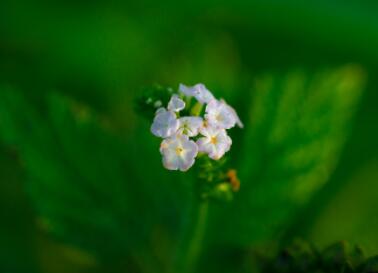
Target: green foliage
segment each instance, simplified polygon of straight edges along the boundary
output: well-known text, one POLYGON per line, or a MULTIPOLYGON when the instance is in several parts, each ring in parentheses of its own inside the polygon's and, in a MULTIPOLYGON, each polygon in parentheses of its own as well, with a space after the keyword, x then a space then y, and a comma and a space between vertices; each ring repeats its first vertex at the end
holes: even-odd
POLYGON ((189 184, 190 180, 184 181, 174 174, 170 174, 161 168, 157 143, 153 142, 147 125, 142 121, 135 134, 121 139, 121 134, 108 119, 95 115, 88 108, 52 91, 39 108, 17 90, 2 87, 0 94, 0 138, 18 152, 21 164, 26 172, 28 180, 25 184, 31 201, 38 217, 36 221, 40 229, 53 236, 59 241, 72 247, 81 249, 93 255, 100 263, 111 264, 125 260, 144 270, 158 272, 167 266, 171 261, 172 241, 187 222, 181 214, 185 212, 191 198, 192 189, 189 184))
MULTIPOLYGON (((234 192, 239 190, 234 188, 232 182, 233 182, 232 178, 228 175, 230 171, 227 161, 226 156, 221 159, 216 161, 212 160, 205 155, 200 155, 197 159, 195 170, 198 175, 197 180, 195 186, 198 197, 205 200, 209 199, 213 201, 218 201, 222 202, 227 201, 232 201, 234 197, 234 192)), ((236 173, 234 179, 237 180, 236 173)))
MULTIPOLYGON (((378 180, 378 162, 374 159, 372 162, 364 163, 362 168, 357 166, 351 166, 357 169, 353 176, 347 179, 339 186, 335 189, 334 184, 327 185, 320 193, 318 197, 313 200, 310 205, 311 211, 318 209, 320 212, 318 216, 313 213, 307 213, 304 217, 308 219, 307 224, 309 231, 302 225, 294 225, 294 229, 299 230, 290 233, 300 234, 297 236, 306 236, 306 240, 316 242, 320 246, 328 245, 336 239, 341 239, 358 244, 363 246, 367 254, 372 255, 377 254, 378 242, 371 238, 377 238, 378 222, 378 216, 377 212, 378 204, 377 191, 374 190, 378 180), (325 201, 322 197, 323 193, 330 196, 330 201, 325 201)), ((345 175, 344 170, 339 170, 340 175, 345 175)), ((307 222, 301 216, 300 222, 307 222)), ((363 159, 356 158, 357 162, 363 159)))
POLYGON ((145 116, 147 119, 152 120, 157 109, 161 107, 165 107, 167 106, 171 96, 173 93, 173 89, 164 87, 157 85, 150 87, 146 87, 141 90, 141 94, 136 100, 135 107, 136 112, 140 115, 145 116))
POLYGON ((54 93, 49 96, 45 105, 47 116, 44 116, 34 107, 18 92, 14 90, 7 90, 3 89, 0 94, 0 127, 1 137, 19 151, 21 163, 29 176, 29 180, 26 184, 27 190, 38 214, 37 222, 43 229, 69 244, 85 249, 98 256, 107 259, 112 256, 124 256, 130 248, 139 245, 145 234, 139 225, 135 214, 129 213, 132 207, 133 198, 133 191, 130 187, 132 172, 127 163, 129 159, 124 145, 105 128, 106 122, 95 117, 85 108, 61 96, 54 93))
POLYGON ((1 195, 8 198, 0 198, 0 217, 2 220, 0 226, 0 240, 1 244, 0 253, 0 267, 2 272, 25 272, 36 273, 35 249, 32 247, 33 237, 35 230, 29 223, 34 220, 31 215, 28 217, 20 217, 20 215, 27 214, 31 211, 28 207, 28 202, 25 202, 26 196, 21 183, 23 176, 22 168, 19 166, 15 168, 14 160, 8 154, 16 155, 12 153, 12 149, 6 148, 0 144, 0 165, 3 170, 0 174, 1 195))
POLYGON ((234 159, 239 163, 241 190, 235 202, 227 208, 214 209, 215 213, 212 230, 220 230, 214 233, 217 241, 221 238, 225 242, 240 245, 247 245, 261 241, 277 239, 301 208, 322 185, 326 183, 336 164, 350 128, 352 120, 364 83, 364 73, 358 67, 348 66, 334 70, 328 70, 311 74, 299 71, 289 73, 285 76, 269 75, 258 78, 252 91, 253 96, 246 122, 244 140, 240 156, 234 159), (215 228, 222 225, 222 229, 215 228))
MULTIPOLYGON (((176 87, 179 82, 190 84, 202 82, 236 108, 246 126, 244 130, 233 130, 229 164, 241 175, 241 189, 230 202, 212 202, 204 230, 203 258, 199 272, 243 272, 244 246, 279 244, 282 232, 286 241, 299 234, 320 247, 342 239, 362 245, 369 255, 378 252, 378 197, 378 144, 377 102, 378 98, 378 2, 370 0, 270 1, 170 1, 165 5, 158 1, 49 1, 3 0, 0 6, 0 272, 76 273, 81 272, 168 272, 181 249, 180 241, 194 229, 198 198, 192 187, 198 181, 195 169, 184 174, 169 172, 162 168, 158 140, 150 135, 148 128, 156 106, 139 100, 139 112, 148 117, 148 123, 133 112, 133 101, 141 87, 156 82, 176 87), (319 68, 350 63, 359 63, 370 76, 354 128, 352 117, 362 85, 360 70, 336 71, 332 69, 319 73, 319 68), (348 81, 360 86, 345 96, 330 85, 348 81), (100 267, 93 270, 80 266, 83 253, 75 248, 90 252, 89 260, 100 267), (266 74, 251 88, 254 77, 269 70, 266 74), (350 128, 353 128, 351 140, 342 148, 350 128), (90 111, 74 101, 79 101, 90 107, 90 111), (287 73, 293 66, 299 68, 297 72, 287 73), (58 90, 60 95, 50 93, 50 89, 58 90), (13 88, 2 88, 7 83, 13 88)), ((375 260, 365 266, 373 268, 375 260)))
MULTIPOLYGON (((185 249, 189 246, 189 261, 195 262, 198 255, 204 254, 204 260, 218 244, 231 244, 240 248, 275 239, 292 223, 300 208, 328 179, 338 159, 363 87, 364 75, 359 68, 350 66, 311 75, 300 71, 289 73, 283 77, 269 74, 256 80, 252 93, 252 100, 243 100, 249 112, 245 116, 245 133, 233 139, 241 150, 230 153, 231 159, 228 164, 240 173, 241 187, 240 192, 234 195, 222 161, 210 166, 206 160, 199 160, 197 167, 185 174, 168 172, 161 167, 158 142, 149 132, 149 123, 139 120, 134 132, 125 136, 111 120, 97 115, 83 105, 56 93, 50 93, 38 107, 16 90, 4 88, 0 93, 0 136, 4 142, 16 149, 20 156, 20 161, 29 178, 26 187, 38 216, 37 222, 40 228, 53 235, 60 241, 87 251, 105 263, 120 260, 128 260, 134 267, 147 272, 168 272, 177 259, 185 257, 185 249), (214 199, 234 200, 228 203, 214 202, 201 214, 194 209, 202 206, 197 190, 214 199), (196 224, 196 240, 191 241, 192 229, 196 224), (205 187, 196 187, 198 180, 207 181, 205 187)), ((158 99, 165 105, 168 100, 169 89, 149 89, 149 95, 140 100, 137 109, 146 113, 150 118, 157 106, 152 103, 158 99)))

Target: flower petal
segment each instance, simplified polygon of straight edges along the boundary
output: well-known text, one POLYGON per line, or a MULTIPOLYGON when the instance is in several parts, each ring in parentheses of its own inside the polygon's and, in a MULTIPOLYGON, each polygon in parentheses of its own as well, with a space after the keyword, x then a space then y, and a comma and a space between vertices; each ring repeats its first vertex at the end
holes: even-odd
POLYGON ((176 133, 179 127, 179 122, 174 113, 170 111, 166 111, 164 108, 160 108, 157 112, 152 125, 151 127, 151 131, 154 135, 159 137, 166 138, 171 136, 176 133))
POLYGON ((201 132, 204 136, 197 141, 197 146, 198 144, 199 151, 207 153, 210 158, 217 160, 221 158, 225 153, 229 151, 231 146, 232 142, 231 138, 229 137, 224 129, 219 130, 212 127, 207 127, 202 129, 201 128, 201 132))
POLYGON ((193 137, 198 135, 199 131, 203 124, 203 119, 200 117, 183 117, 179 119, 179 121, 180 123, 178 132, 182 134, 185 134, 190 137, 193 137))
POLYGON ((198 148, 196 143, 188 138, 186 135, 175 135, 171 137, 164 140, 161 144, 160 151, 163 156, 163 163, 164 167, 170 170, 174 170, 187 171, 194 163, 198 152, 198 148))
POLYGON ((197 84, 191 87, 186 85, 182 84, 179 85, 179 91, 186 95, 187 96, 191 97, 193 96, 201 103, 208 103, 214 99, 214 97, 212 93, 206 88, 204 84, 200 83, 197 84))
POLYGON ((244 128, 244 125, 240 119, 235 109, 228 104, 222 99, 221 98, 221 102, 225 104, 225 105, 228 109, 232 115, 233 115, 237 125, 238 125, 239 128, 244 128))
POLYGON ((229 129, 235 126, 237 120, 234 114, 231 110, 230 107, 223 101, 213 100, 207 105, 206 110, 206 112, 205 117, 207 121, 211 126, 223 129, 229 129))
POLYGON ((185 102, 182 100, 181 100, 176 94, 172 96, 168 104, 167 110, 168 109, 170 111, 178 112, 184 109, 185 107, 185 102))

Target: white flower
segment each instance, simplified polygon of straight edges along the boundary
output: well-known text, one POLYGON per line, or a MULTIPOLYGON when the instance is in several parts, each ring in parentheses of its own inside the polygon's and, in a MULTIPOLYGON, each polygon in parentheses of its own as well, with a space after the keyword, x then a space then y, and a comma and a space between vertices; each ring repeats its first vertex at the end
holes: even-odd
POLYGON ((153 123, 151 127, 151 132, 156 136, 164 138, 169 137, 175 134, 177 131, 179 127, 179 122, 174 113, 170 111, 167 111, 163 108, 159 108, 156 113, 153 123))
POLYGON ((214 98, 213 94, 202 84, 200 83, 190 87, 180 83, 179 87, 179 91, 186 95, 190 97, 193 96, 201 103, 204 104, 204 103, 208 103, 214 99, 214 98))
POLYGON ((193 137, 198 135, 199 131, 203 124, 203 119, 200 117, 183 117, 179 119, 179 121, 180 123, 178 131, 180 134, 184 134, 190 137, 193 137))
POLYGON ((175 135, 162 141, 160 148, 160 151, 163 156, 163 166, 169 170, 175 170, 186 171, 194 164, 198 151, 198 147, 194 141, 190 140, 188 136, 184 135, 175 135))
MULTIPOLYGON (((242 129, 243 125, 234 108, 227 104, 223 99, 217 100, 209 90, 202 84, 200 83, 190 87, 180 84, 179 88, 180 94, 173 94, 166 108, 161 107, 161 101, 155 101, 154 106, 160 108, 156 111, 151 130, 154 135, 165 139, 161 142, 160 151, 162 155, 164 167, 170 170, 174 170, 187 171, 194 163, 199 152, 206 153, 212 160, 219 160, 224 154, 230 150, 232 143, 231 138, 227 135, 226 130, 232 128, 237 124, 242 129), (182 98, 183 94, 188 97, 195 97, 198 102, 194 105, 192 109, 187 109, 193 116, 180 116, 179 112, 187 107, 185 102, 182 98), (200 114, 203 108, 203 104, 206 104, 205 115, 200 117, 194 113, 200 114)), ((152 103, 152 99, 149 99, 148 103, 152 103)))
POLYGON ((208 124, 213 127, 224 129, 229 129, 235 126, 237 119, 236 112, 222 100, 223 101, 219 101, 214 99, 207 105, 206 110, 205 118, 206 118, 208 124))
POLYGON ((198 147, 200 152, 206 152, 211 159, 217 160, 221 158, 225 153, 229 151, 231 146, 232 142, 231 138, 229 137, 224 129, 218 129, 209 126, 201 128, 200 133, 205 137, 201 137, 197 142, 198 147))
POLYGON ((243 128, 244 126, 236 112, 236 110, 225 102, 223 99, 220 100, 230 112, 233 115, 237 125, 238 125, 239 128, 243 128))
POLYGON ((170 111, 178 112, 184 109, 185 107, 185 102, 178 97, 176 94, 172 96, 168 104, 167 110, 168 109, 170 111))

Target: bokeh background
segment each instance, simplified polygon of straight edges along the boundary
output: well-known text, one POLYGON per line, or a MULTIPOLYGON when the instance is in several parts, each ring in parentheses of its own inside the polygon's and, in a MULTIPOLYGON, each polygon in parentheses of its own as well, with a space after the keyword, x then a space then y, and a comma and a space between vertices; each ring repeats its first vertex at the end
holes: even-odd
POLYGON ((363 247, 369 257, 378 252, 378 2, 369 0, 351 1, 328 0, 308 1, 193 1, 179 3, 175 1, 81 1, 5 0, 0 3, 0 268, 2 272, 167 272, 175 256, 182 231, 191 226, 185 215, 191 205, 193 173, 183 174, 166 172, 161 165, 157 140, 149 132, 149 122, 134 112, 134 101, 142 88, 156 83, 177 88, 179 83, 194 84, 201 81, 219 97, 223 97, 236 108, 245 124, 245 130, 234 129, 231 161, 240 174, 242 188, 232 204, 214 205, 203 245, 199 272, 237 272, 250 256, 240 254, 252 249, 283 244, 299 237, 322 247, 341 239, 363 247))

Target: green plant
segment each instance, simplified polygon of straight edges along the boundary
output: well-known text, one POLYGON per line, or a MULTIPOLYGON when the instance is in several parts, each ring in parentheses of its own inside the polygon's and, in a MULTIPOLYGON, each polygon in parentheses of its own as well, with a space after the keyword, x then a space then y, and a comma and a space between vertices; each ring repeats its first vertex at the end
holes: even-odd
MULTIPOLYGON (((41 104, 34 104, 18 90, 2 86, 0 94, 0 139, 18 152, 21 164, 28 178, 25 184, 28 194, 38 217, 37 222, 40 228, 60 242, 89 253, 105 266, 123 261, 130 270, 137 272, 175 272, 177 267, 189 271, 207 272, 207 268, 215 268, 221 273, 229 269, 226 265, 216 266, 217 246, 240 249, 277 240, 296 218, 298 212, 314 193, 326 183, 336 164, 345 141, 364 86, 364 73, 359 67, 349 66, 312 73, 301 71, 290 72, 282 76, 272 73, 257 77, 250 94, 242 94, 245 112, 241 114, 246 131, 234 132, 235 148, 230 154, 228 162, 209 165, 205 160, 185 174, 169 172, 161 167, 161 158, 157 151, 160 144, 149 135, 149 124, 138 118, 133 131, 124 134, 113 119, 99 114, 79 103, 56 92, 49 92, 41 104), (240 192, 230 198, 230 190, 223 191, 224 174, 231 168, 237 169, 241 181, 240 192), (222 170, 213 186, 209 187, 203 181, 212 180, 219 166, 222 170), (210 198, 208 203, 203 203, 201 197, 230 200, 222 203, 210 198)), ((153 112, 145 109, 143 103, 138 106, 139 111, 150 117, 153 112)))

